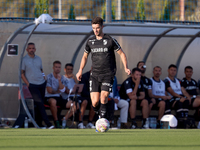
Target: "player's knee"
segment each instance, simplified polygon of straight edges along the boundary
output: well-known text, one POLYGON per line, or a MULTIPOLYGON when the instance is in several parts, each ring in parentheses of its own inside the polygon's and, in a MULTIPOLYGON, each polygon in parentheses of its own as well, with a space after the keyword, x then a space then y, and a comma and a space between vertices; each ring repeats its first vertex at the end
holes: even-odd
POLYGON ((145 98, 143 101, 142 99, 141 105, 142 107, 147 106, 148 106, 148 102, 145 98))
POLYGON ((48 102, 50 106, 56 106, 56 100, 52 98, 51 99, 50 98, 48 102))
POLYGON ((137 104, 136 100, 132 100, 134 99, 130 100, 130 106, 136 105, 137 104))
POLYGON ((87 100, 84 100, 82 103, 83 106, 87 106, 88 102, 87 100))
POLYGON ((161 108, 164 108, 165 106, 165 102, 164 101, 160 101, 158 106, 161 108))

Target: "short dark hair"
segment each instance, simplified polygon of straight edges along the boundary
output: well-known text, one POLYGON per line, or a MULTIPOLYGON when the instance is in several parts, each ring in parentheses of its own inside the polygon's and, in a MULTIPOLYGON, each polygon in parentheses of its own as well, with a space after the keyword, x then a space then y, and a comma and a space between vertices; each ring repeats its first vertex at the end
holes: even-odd
POLYGON ((28 46, 31 45, 35 45, 35 43, 31 42, 30 43, 29 41, 28 46))
POLYGON ((61 62, 57 60, 53 62, 53 65, 57 64, 61 64, 61 62))
POLYGON ((144 63, 145 65, 145 62, 143 61, 139 61, 137 64, 137 66, 138 68, 140 63, 144 63))
POLYGON ((96 17, 92 19, 91 23, 94 24, 99 24, 101 27, 103 24, 103 19, 100 17, 96 17))
POLYGON ((132 69, 132 73, 133 75, 136 71, 140 72, 142 71, 138 68, 134 68, 132 69))
POLYGON ((73 64, 71 63, 67 63, 65 66, 66 69, 67 67, 68 66, 74 67, 73 66, 73 64))
POLYGON ((186 69, 191 69, 192 70, 194 69, 190 66, 186 66, 184 70, 186 71, 186 69))
POLYGON ((168 68, 168 69, 172 68, 176 68, 177 70, 177 66, 173 64, 170 64, 168 68))
POLYGON ((156 68, 160 68, 161 70, 163 69, 159 66, 156 66, 152 69, 154 70, 156 68))

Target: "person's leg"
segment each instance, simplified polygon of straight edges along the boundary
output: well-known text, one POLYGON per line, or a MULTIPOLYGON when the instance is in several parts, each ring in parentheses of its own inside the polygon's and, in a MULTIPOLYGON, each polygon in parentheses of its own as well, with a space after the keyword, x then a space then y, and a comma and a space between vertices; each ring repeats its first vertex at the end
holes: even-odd
POLYGON ((148 129, 149 127, 149 122, 148 124, 147 119, 149 115, 149 104, 148 100, 144 99, 143 99, 140 106, 142 107, 142 111, 143 119, 142 124, 142 128, 148 129))
POLYGON ((34 103, 36 106, 41 116, 41 117, 45 123, 48 127, 52 126, 52 125, 49 121, 48 117, 46 113, 43 101, 44 101, 42 97, 42 95, 40 89, 41 88, 44 88, 42 84, 41 87, 40 86, 31 84, 31 86, 29 86, 29 91, 30 91, 34 101, 34 103))
POLYGON ((149 114, 149 108, 148 101, 145 99, 143 99, 140 106, 142 107, 142 114, 144 119, 148 118, 149 114))
POLYGON ((82 123, 83 119, 83 115, 84 116, 87 105, 88 101, 87 103, 87 100, 83 100, 83 102, 81 104, 81 114, 79 116, 79 123, 81 121, 82 123))
POLYGON ((185 100, 183 103, 183 109, 184 117, 188 118, 186 117, 188 117, 189 107, 189 100, 185 100))
POLYGON ((129 103, 127 101, 123 100, 119 100, 118 104, 116 105, 121 109, 120 112, 120 119, 121 123, 127 123, 128 115, 128 111, 129 103))
POLYGON ((49 98, 48 102, 50 107, 50 108, 54 121, 57 121, 58 120, 57 113, 57 103, 56 99, 52 98, 49 98))
POLYGON ((97 113, 98 114, 99 113, 100 105, 99 99, 100 97, 100 93, 98 92, 91 92, 90 95, 92 103, 92 106, 96 114, 97 113))
POLYGON ((137 101, 135 99, 131 99, 133 100, 130 100, 129 110, 130 116, 131 119, 135 119, 136 113, 136 107, 137 101))
POLYGON ((161 119, 164 114, 165 110, 165 101, 160 101, 158 104, 158 108, 159 108, 158 112, 158 116, 157 120, 160 122, 161 119))
POLYGON ((199 123, 198 122, 197 128, 200 129, 200 114, 199 116, 200 109, 199 111, 200 105, 200 97, 198 97, 194 99, 193 98, 191 104, 193 108, 197 108, 196 111, 195 115, 196 114, 197 115, 199 123))

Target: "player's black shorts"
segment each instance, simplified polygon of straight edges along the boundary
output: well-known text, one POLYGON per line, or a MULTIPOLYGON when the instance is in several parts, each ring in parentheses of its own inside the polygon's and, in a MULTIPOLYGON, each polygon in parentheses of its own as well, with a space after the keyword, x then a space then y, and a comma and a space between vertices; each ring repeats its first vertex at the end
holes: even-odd
POLYGON ((112 87, 114 80, 114 76, 112 75, 100 75, 98 76, 90 75, 90 81, 89 79, 90 88, 90 92, 99 92, 103 91, 112 92, 112 87))
POLYGON ((66 105, 68 101, 63 99, 60 95, 60 97, 51 96, 53 97, 45 97, 45 104, 49 105, 48 100, 51 98, 55 99, 57 103, 56 104, 56 105, 61 107, 62 108, 66 108, 66 105))
MULTIPOLYGON (((143 108, 141 106, 141 102, 144 100, 138 100, 137 98, 136 103, 137 103, 136 106, 137 104, 136 109, 141 108, 143 108)), ((130 101, 132 100, 129 99, 126 100, 129 104, 130 107, 130 101)), ((147 101, 149 100, 145 99, 143 99, 147 101)))
POLYGON ((152 103, 154 102, 152 102, 150 97, 145 97, 145 98, 148 102, 148 104, 152 103))

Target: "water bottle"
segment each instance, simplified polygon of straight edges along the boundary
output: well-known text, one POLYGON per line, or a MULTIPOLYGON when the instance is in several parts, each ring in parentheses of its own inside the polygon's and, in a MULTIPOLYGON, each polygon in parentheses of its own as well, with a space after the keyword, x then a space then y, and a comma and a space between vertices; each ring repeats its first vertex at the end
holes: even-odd
POLYGON ((65 129, 66 125, 66 118, 64 117, 62 121, 62 129, 65 129))
POLYGON ((117 121, 117 127, 120 128, 121 126, 120 116, 117 121))
POLYGON ((28 128, 28 119, 29 118, 25 117, 24 124, 24 128, 28 128))

